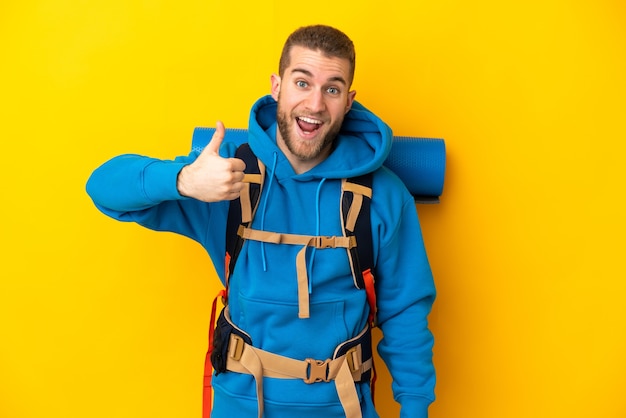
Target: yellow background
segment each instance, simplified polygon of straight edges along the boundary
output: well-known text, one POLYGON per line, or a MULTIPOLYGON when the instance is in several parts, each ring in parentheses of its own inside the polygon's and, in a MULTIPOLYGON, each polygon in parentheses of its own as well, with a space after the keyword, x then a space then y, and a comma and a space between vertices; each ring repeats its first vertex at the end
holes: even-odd
MULTIPOLYGON (((219 118, 229 127, 245 127, 251 103, 269 90, 269 75, 276 70, 280 47, 288 33, 300 25, 319 22, 339 26, 357 43, 357 98, 387 121, 398 135, 445 137, 448 153, 447 177, 441 205, 418 207, 439 294, 430 322, 436 337, 437 400, 430 410, 433 418, 626 417, 626 314, 624 193, 626 82, 626 7, 621 0, 440 1, 263 1, 17 0, 0 3, 1 190, 0 371, 0 418, 70 417, 199 417, 202 369, 210 302, 218 287, 209 260, 198 244, 172 234, 160 234, 110 220, 95 210, 84 190, 85 180, 97 165, 116 154, 134 152, 165 158, 188 153, 193 127, 214 125, 219 118)), ((378 387, 378 403, 384 418, 397 416, 397 407, 390 396, 388 375, 383 370, 378 387)))

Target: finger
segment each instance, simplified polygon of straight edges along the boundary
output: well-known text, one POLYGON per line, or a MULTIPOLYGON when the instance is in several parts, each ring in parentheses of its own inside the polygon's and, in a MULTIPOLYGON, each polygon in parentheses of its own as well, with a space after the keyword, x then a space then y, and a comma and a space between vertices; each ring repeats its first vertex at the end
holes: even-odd
POLYGON ((240 191, 232 191, 226 196, 226 200, 234 200, 240 197, 240 191))
POLYGON ((225 134, 225 129, 224 124, 219 120, 216 125, 216 129, 209 143, 206 147, 207 151, 215 154, 219 154, 219 149, 224 138, 225 134))
POLYGON ((246 165, 244 161, 238 158, 232 158, 228 160, 231 162, 231 170, 234 172, 242 173, 242 178, 244 172, 246 168, 246 165))

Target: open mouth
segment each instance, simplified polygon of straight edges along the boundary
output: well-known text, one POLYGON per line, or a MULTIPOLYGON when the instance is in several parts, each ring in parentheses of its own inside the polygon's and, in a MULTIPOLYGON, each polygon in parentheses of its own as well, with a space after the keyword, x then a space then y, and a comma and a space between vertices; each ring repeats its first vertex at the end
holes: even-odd
POLYGON ((301 117, 297 117, 296 120, 297 123, 302 132, 306 135, 308 135, 314 132, 320 128, 323 123, 322 121, 307 117, 303 116, 301 117))

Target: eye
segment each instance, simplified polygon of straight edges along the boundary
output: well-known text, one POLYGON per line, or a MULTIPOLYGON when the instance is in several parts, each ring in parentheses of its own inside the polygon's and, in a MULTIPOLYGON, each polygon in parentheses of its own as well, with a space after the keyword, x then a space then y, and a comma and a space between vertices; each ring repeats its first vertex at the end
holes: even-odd
POLYGON ((301 88, 306 88, 308 85, 308 83, 302 80, 298 80, 297 82, 296 80, 296 85, 301 88))
POLYGON ((332 95, 336 95, 340 93, 340 90, 338 88, 334 87, 329 87, 326 91, 332 95))

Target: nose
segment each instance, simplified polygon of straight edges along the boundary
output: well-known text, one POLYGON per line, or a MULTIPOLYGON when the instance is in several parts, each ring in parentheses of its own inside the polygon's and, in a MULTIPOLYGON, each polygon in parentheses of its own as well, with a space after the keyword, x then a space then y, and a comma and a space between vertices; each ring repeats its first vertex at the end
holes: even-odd
POLYGON ((311 112, 316 113, 321 112, 325 110, 325 106, 324 95, 323 91, 318 90, 313 88, 308 96, 306 102, 306 106, 311 112))

